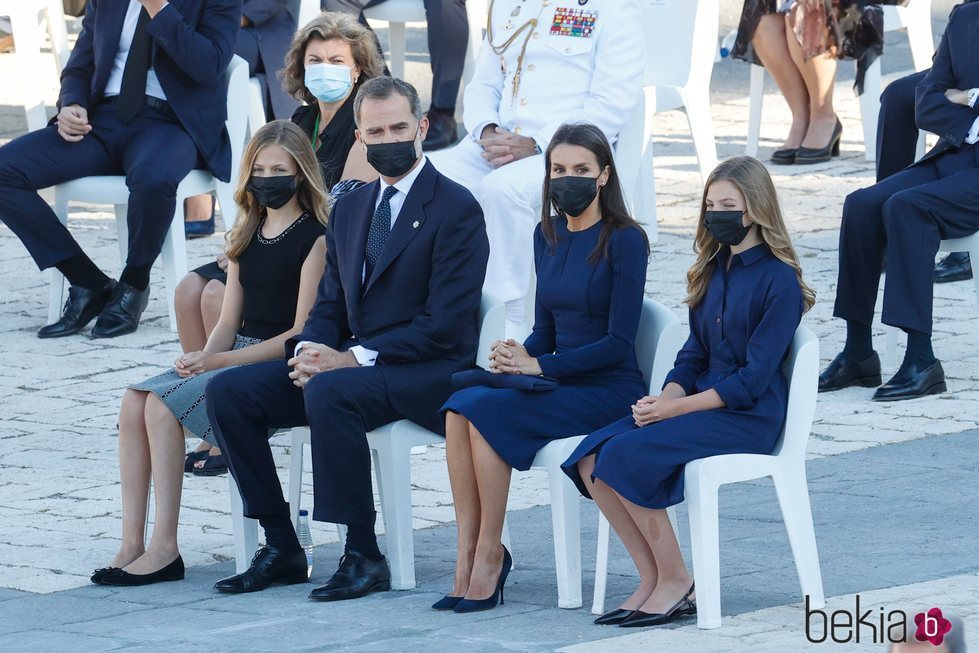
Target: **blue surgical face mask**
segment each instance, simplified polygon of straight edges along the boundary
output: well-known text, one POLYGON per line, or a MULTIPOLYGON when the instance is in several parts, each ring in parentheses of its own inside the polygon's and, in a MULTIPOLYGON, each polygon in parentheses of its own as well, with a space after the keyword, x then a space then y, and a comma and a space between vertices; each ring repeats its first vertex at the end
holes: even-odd
POLYGON ((351 76, 352 67, 334 64, 314 64, 306 66, 304 80, 305 86, 318 100, 328 103, 337 102, 348 95, 353 85, 351 76))

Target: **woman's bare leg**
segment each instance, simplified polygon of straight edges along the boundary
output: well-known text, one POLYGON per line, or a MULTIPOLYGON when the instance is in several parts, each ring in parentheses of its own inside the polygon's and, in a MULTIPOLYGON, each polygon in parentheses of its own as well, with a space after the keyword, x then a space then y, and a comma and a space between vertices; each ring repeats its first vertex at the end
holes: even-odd
POLYGON ((144 422, 144 407, 148 393, 128 389, 123 398, 119 416, 119 460, 122 506, 122 542, 119 550, 108 566, 113 567, 125 567, 144 553, 144 538, 151 468, 149 444, 144 422))
POLYGON ((446 412, 446 455, 457 526, 457 557, 454 582, 451 596, 463 597, 468 590, 479 533, 480 519, 480 502, 474 469, 469 430, 471 425, 464 416, 451 412, 446 412))
POLYGON ((784 17, 778 14, 763 15, 752 39, 752 44, 788 104, 792 117, 792 122, 788 136, 783 144, 783 148, 799 148, 808 130, 810 104, 808 91, 802 75, 790 55, 784 17))
POLYGON ((837 63, 832 52, 826 52, 806 61, 802 47, 792 30, 793 14, 789 13, 785 20, 786 39, 792 60, 802 76, 808 93, 809 103, 809 125, 801 146, 815 149, 824 148, 829 142, 836 124, 836 116, 833 104, 833 93, 837 63))
POLYGON ((488 598, 494 593, 500 576, 503 558, 501 539, 512 469, 491 447, 476 428, 469 424, 470 443, 478 492, 480 511, 479 534, 466 598, 476 600, 488 598))
POLYGON ((207 335, 201 310, 202 302, 202 294, 209 280, 194 272, 190 272, 181 279, 175 290, 174 304, 178 335, 183 353, 203 350, 206 343, 207 335))
POLYGON ((209 280, 203 289, 200 298, 200 311, 202 318, 205 339, 209 337, 219 320, 225 291, 225 284, 217 280, 209 280))

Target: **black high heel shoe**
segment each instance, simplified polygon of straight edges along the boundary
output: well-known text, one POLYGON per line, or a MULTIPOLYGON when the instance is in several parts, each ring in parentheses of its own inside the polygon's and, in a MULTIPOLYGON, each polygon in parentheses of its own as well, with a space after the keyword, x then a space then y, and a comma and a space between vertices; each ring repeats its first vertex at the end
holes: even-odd
POLYGON ((839 156, 842 131, 842 125, 837 116, 835 128, 834 129, 828 144, 823 148, 812 148, 800 147, 795 154, 795 163, 805 165, 830 161, 832 157, 839 156))
POLYGON ((779 165, 793 165, 796 161, 796 156, 799 148, 785 148, 774 151, 770 159, 772 163, 779 165))
POLYGON ((496 590, 493 594, 485 599, 476 600, 463 598, 457 603, 453 609, 454 613, 465 613, 488 610, 496 607, 497 603, 503 606, 504 600, 504 588, 507 577, 512 566, 512 557, 504 545, 504 553, 501 571, 496 590))
POLYGON ((132 574, 121 569, 106 573, 101 580, 101 584, 116 586, 139 586, 162 582, 183 580, 185 576, 185 568, 182 558, 179 554, 176 559, 164 567, 148 574, 132 574))
POLYGON ((465 598, 462 596, 457 596, 446 595, 431 606, 433 610, 446 611, 452 610, 465 598))
POLYGON ((687 593, 665 613, 655 613, 651 614, 636 610, 631 616, 619 623, 619 627, 626 627, 624 628, 651 626, 666 624, 682 617, 696 615, 697 611, 695 599, 690 599, 690 595, 695 591, 693 583, 687 593))

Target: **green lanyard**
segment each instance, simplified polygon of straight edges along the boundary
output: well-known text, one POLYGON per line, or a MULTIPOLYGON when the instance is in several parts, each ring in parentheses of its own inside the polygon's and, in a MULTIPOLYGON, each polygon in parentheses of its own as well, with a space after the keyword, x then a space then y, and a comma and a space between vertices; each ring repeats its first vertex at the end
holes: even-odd
POLYGON ((314 126, 314 132, 312 140, 312 148, 314 152, 317 150, 317 144, 319 137, 319 127, 321 115, 317 109, 317 114, 314 126))

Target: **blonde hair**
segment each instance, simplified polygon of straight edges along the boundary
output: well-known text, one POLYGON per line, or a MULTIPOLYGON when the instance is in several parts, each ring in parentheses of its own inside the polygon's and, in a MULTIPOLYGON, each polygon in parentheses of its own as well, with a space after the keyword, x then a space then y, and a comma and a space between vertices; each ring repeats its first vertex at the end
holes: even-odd
POLYGON ((379 76, 383 71, 383 63, 380 58, 376 36, 353 16, 337 12, 323 12, 297 31, 285 59, 285 67, 279 74, 284 89, 298 100, 310 105, 317 105, 317 99, 305 86, 305 51, 310 41, 339 39, 350 45, 355 64, 360 68, 361 81, 379 76))
POLYGON ((693 247, 697 259, 687 274, 687 296, 684 301, 691 307, 695 307, 703 300, 712 274, 717 264, 717 255, 723 247, 705 227, 707 193, 711 185, 720 180, 727 180, 734 184, 744 197, 747 214, 753 223, 758 225, 761 237, 774 256, 791 267, 795 271, 802 293, 805 313, 814 305, 816 296, 814 291, 805 283, 797 255, 792 245, 782 214, 774 185, 766 167, 756 159, 746 156, 738 156, 720 163, 712 172, 705 183, 700 210, 700 214, 693 247))
POLYGON ((319 164, 313 151, 309 139, 301 129, 289 121, 276 120, 266 124, 257 131, 243 154, 239 178, 235 192, 235 201, 239 211, 234 225, 226 235, 226 252, 229 258, 236 261, 249 245, 261 221, 266 216, 266 208, 258 204, 247 188, 255 161, 261 151, 270 144, 277 144, 292 157, 297 167, 297 198, 301 208, 325 226, 330 212, 330 202, 319 164))

